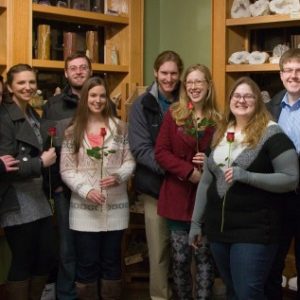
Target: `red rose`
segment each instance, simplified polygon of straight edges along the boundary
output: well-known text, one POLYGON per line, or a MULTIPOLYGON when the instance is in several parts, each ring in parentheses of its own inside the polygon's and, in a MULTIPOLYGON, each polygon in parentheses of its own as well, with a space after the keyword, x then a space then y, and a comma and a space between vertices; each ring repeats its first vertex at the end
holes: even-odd
POLYGON ((194 108, 193 104, 190 100, 187 105, 187 107, 189 110, 193 110, 194 108))
POLYGON ((234 142, 235 135, 234 137, 235 133, 233 132, 227 132, 226 139, 228 140, 226 141, 230 143, 234 142))
POLYGON ((104 138, 105 137, 107 133, 106 128, 101 128, 100 135, 104 138))
POLYGON ((48 130, 48 135, 52 137, 55 137, 56 135, 56 127, 49 127, 48 130))

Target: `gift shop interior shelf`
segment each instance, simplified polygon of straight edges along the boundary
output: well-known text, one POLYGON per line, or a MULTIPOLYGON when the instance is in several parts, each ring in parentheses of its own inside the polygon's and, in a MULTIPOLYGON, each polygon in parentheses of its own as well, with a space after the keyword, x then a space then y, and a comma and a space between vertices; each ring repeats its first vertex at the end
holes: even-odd
MULTIPOLYGON (((36 4, 32 3, 33 18, 37 18, 45 20, 56 21, 60 21, 66 23, 81 24, 95 26, 120 26, 121 28, 129 25, 129 17, 114 16, 108 15, 101 13, 89 12, 66 8, 50 6, 36 4)), ((111 72, 128 73, 129 69, 128 65, 113 65, 97 63, 93 63, 93 71, 98 72, 111 72)), ((49 60, 45 60, 33 59, 32 63, 34 67, 47 69, 51 69, 56 70, 63 69, 64 65, 64 61, 49 60)))
POLYGON ((263 64, 244 64, 236 65, 228 64, 228 60, 232 53, 242 51, 260 51, 267 52, 271 57, 273 48, 279 44, 287 44, 291 46, 291 37, 300 35, 300 15, 272 15, 234 19, 230 17, 230 12, 233 0, 225 0, 223 1, 213 0, 212 5, 212 71, 216 89, 218 103, 221 109, 224 107, 226 96, 233 82, 241 76, 247 75, 253 78, 259 85, 262 90, 268 90, 271 97, 282 88, 278 72, 279 68, 278 64, 265 63, 263 64), (224 48, 224 52, 219 50, 224 48))
POLYGON ((120 15, 111 15, 95 12, 37 4, 29 0, 0 0, 0 74, 5 77, 7 69, 18 63, 27 63, 38 69, 39 85, 43 91, 43 83, 52 89, 57 77, 62 80, 56 83, 63 85, 64 56, 63 56, 64 44, 61 40, 64 32, 73 31, 80 36, 81 42, 85 42, 85 35, 87 31, 93 31, 97 33, 99 40, 99 60, 92 64, 94 75, 106 76, 111 93, 111 97, 119 98, 118 107, 120 116, 125 119, 125 101, 132 92, 136 85, 143 85, 143 32, 144 0, 125 0, 128 11, 120 15), (37 29, 40 24, 50 25, 51 34, 51 45, 50 57, 46 59, 37 55, 37 29), (116 51, 117 59, 112 61, 112 51, 116 51), (57 45, 53 43, 52 39, 56 36, 57 45))

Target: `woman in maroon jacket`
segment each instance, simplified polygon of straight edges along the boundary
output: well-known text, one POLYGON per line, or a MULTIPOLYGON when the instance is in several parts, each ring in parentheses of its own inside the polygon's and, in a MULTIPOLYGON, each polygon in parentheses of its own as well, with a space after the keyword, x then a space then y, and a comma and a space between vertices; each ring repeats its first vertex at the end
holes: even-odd
POLYGON ((201 176, 203 161, 210 150, 210 145, 214 129, 214 125, 219 119, 219 115, 216 109, 214 87, 209 69, 203 65, 197 64, 189 67, 185 73, 179 101, 171 105, 170 110, 167 112, 160 130, 155 149, 155 158, 165 171, 165 178, 160 191, 158 206, 158 214, 166 218, 171 232, 172 261, 175 299, 193 299, 192 292, 193 288, 190 274, 192 255, 194 255, 196 264, 196 299, 210 299, 214 276, 214 268, 207 242, 202 243, 202 247, 193 251, 188 242, 188 236, 197 186, 201 176))

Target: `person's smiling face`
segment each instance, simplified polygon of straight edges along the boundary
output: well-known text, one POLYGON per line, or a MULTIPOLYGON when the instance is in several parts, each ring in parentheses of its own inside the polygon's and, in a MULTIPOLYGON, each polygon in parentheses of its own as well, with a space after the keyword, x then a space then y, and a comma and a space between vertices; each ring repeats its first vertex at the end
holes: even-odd
POLYGON ((235 117, 236 119, 240 119, 245 121, 249 121, 253 115, 255 111, 256 105, 256 97, 253 93, 252 89, 251 88, 248 84, 244 83, 241 84, 237 86, 237 87, 232 94, 230 100, 230 109, 232 113, 235 117))
POLYGON ((198 70, 193 71, 187 75, 185 84, 186 92, 188 96, 189 99, 195 104, 199 103, 207 96, 208 92, 209 85, 205 77, 204 73, 198 70))
POLYGON ((88 102, 87 100, 89 111, 93 114, 101 114, 103 111, 105 107, 107 99, 105 87, 101 85, 97 85, 89 90, 88 95, 88 102))
POLYGON ((32 71, 24 71, 14 74, 14 76, 11 84, 6 86, 11 94, 14 101, 22 105, 26 102, 26 104, 31 100, 32 96, 36 93, 37 89, 37 85, 36 76, 34 72, 32 71))
POLYGON ((89 67, 87 60, 84 58, 80 57, 72 60, 68 63, 68 67, 65 71, 65 76, 68 80, 70 86, 76 89, 81 89, 81 88, 86 80, 91 76, 92 72, 89 67))
POLYGON ((175 89, 179 81, 180 76, 177 64, 175 62, 171 61, 166 61, 159 67, 158 71, 154 71, 154 74, 158 83, 159 88, 160 92, 166 96, 168 98, 172 93, 175 89))
POLYGON ((296 99, 300 98, 300 61, 296 60, 290 60, 283 65, 283 68, 281 72, 280 71, 280 76, 283 84, 288 93, 296 100, 296 99))

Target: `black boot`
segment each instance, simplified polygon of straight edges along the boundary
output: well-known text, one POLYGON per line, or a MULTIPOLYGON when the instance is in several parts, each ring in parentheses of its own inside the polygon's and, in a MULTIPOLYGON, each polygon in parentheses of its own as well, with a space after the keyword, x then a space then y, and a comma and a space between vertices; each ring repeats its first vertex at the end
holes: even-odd
POLYGON ((121 299, 122 285, 122 280, 106 280, 102 279, 100 283, 100 288, 101 300, 119 300, 121 299))
POLYGON ((77 295, 79 300, 98 300, 98 295, 97 282, 87 283, 83 283, 77 282, 75 283, 77 295))
POLYGON ((10 281, 6 282, 5 289, 6 287, 6 294, 7 300, 28 300, 29 290, 29 280, 26 280, 22 281, 10 281))

